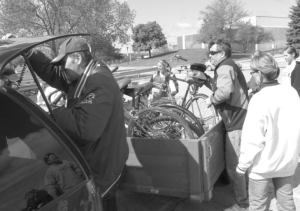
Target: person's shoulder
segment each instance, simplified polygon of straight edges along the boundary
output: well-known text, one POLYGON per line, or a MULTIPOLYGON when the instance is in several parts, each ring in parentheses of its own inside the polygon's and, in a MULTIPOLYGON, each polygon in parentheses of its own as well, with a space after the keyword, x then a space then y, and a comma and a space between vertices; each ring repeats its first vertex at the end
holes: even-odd
POLYGON ((97 88, 101 88, 101 89, 105 88, 109 89, 113 89, 113 87, 117 85, 116 79, 113 76, 110 72, 101 71, 99 72, 95 72, 88 77, 86 81, 85 87, 89 90, 97 88))
POLYGON ((295 68, 300 68, 300 61, 296 60, 295 63, 295 68))
POLYGON ((296 94, 298 97, 298 94, 296 90, 293 86, 281 85, 280 85, 282 88, 284 93, 289 94, 296 94))
POLYGON ((218 74, 219 75, 229 75, 227 76, 234 74, 234 70, 233 66, 226 64, 219 66, 216 70, 216 71, 218 74))

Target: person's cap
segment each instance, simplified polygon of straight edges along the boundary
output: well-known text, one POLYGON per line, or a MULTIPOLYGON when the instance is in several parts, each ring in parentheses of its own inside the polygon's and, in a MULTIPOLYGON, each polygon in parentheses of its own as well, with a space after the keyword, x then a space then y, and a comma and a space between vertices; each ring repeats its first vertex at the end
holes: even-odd
POLYGON ((20 79, 18 75, 16 74, 14 70, 8 67, 5 67, 1 73, 0 76, 3 77, 4 77, 13 82, 15 82, 19 80, 20 79))
POLYGON ((192 65, 191 63, 190 69, 193 70, 204 72, 205 72, 206 68, 207 68, 205 64, 199 63, 193 63, 192 65))
POLYGON ((60 65, 61 63, 61 61, 67 54, 76 52, 85 51, 90 51, 90 48, 86 40, 82 38, 72 37, 63 42, 60 47, 59 50, 58 56, 51 61, 51 64, 56 65, 60 65))

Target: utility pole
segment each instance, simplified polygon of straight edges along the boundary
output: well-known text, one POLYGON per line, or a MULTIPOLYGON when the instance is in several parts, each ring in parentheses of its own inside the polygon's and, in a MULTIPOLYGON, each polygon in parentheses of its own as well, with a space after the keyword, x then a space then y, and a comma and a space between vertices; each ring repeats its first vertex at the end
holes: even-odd
POLYGON ((128 66, 129 64, 129 58, 128 49, 129 47, 128 46, 126 47, 127 51, 127 56, 128 66))

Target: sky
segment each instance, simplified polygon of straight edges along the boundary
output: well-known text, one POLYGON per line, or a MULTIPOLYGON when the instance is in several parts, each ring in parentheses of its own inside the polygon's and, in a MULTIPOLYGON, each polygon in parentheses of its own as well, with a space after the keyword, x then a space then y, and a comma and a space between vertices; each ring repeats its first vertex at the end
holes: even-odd
MULTIPOLYGON (((206 6, 212 3, 215 0, 118 0, 121 1, 127 1, 131 9, 135 10, 136 16, 134 24, 146 23, 150 21, 156 21, 162 28, 168 43, 177 44, 177 36, 196 34, 201 25, 201 20, 200 11, 205 11, 206 6)), ((287 17, 290 12, 290 7, 295 4, 295 0, 239 0, 244 5, 244 9, 248 12, 250 16, 264 16, 287 17)))

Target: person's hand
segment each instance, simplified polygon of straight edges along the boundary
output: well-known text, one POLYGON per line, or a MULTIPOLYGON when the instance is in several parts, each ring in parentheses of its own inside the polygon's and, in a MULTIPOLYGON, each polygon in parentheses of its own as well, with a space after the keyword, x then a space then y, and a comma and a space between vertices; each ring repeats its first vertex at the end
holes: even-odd
POLYGON ((76 174, 81 175, 82 173, 80 169, 78 168, 75 170, 76 174))
POLYGON ((209 61, 205 62, 205 64, 207 68, 206 69, 207 71, 211 71, 215 70, 215 66, 209 61))
POLYGON ((167 87, 167 85, 165 84, 163 84, 161 85, 162 89, 166 89, 167 87))
POLYGON ((210 107, 212 104, 210 97, 208 97, 208 99, 207 97, 205 101, 207 105, 207 107, 210 107))
POLYGON ((178 92, 179 91, 174 91, 170 94, 173 96, 175 96, 178 92))
POLYGON ((252 89, 249 89, 248 91, 248 95, 250 95, 252 93, 252 89))
POLYGON ((237 167, 236 169, 236 173, 240 176, 244 176, 246 172, 242 171, 241 169, 237 167))
POLYGON ((37 206, 38 209, 42 207, 42 206, 45 204, 41 203, 37 206))

